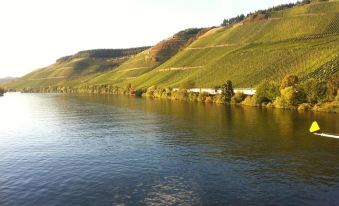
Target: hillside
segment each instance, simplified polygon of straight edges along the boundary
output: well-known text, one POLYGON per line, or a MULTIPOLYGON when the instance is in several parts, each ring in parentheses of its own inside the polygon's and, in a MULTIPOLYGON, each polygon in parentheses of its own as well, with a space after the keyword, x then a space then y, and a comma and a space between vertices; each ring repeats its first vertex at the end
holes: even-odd
POLYGON ((0 78, 0 83, 5 83, 13 80, 17 78, 13 77, 6 77, 4 78, 0 78))
POLYGON ((32 72, 18 79, 4 84, 5 87, 18 89, 27 88, 34 88, 54 86, 68 86, 72 87, 83 84, 99 75, 113 70, 129 59, 131 57, 149 48, 150 47, 140 47, 142 48, 120 49, 103 49, 82 51, 70 56, 66 56, 58 59, 55 63, 49 66, 32 72))
POLYGON ((249 15, 241 21, 234 24, 208 29, 193 29, 182 31, 152 47, 135 55, 127 55, 114 58, 109 61, 95 58, 82 57, 79 55, 69 59, 67 57, 50 66, 31 73, 5 86, 15 88, 36 87, 65 84, 71 86, 78 87, 85 84, 90 85, 110 84, 123 87, 130 83, 136 88, 143 88, 155 85, 162 87, 177 87, 184 84, 194 87, 212 87, 223 84, 227 79, 231 79, 236 87, 253 87, 263 80, 268 79, 278 80, 287 74, 297 74, 302 80, 311 77, 326 80, 339 71, 339 0, 333 1, 314 1, 308 4, 300 4, 286 9, 272 9, 268 11, 260 11, 249 15))
POLYGON ((211 87, 222 84, 226 79, 230 79, 238 87, 247 87, 255 85, 264 79, 280 79, 287 74, 295 74, 301 77, 317 73, 317 77, 326 79, 334 73, 339 71, 338 65, 339 45, 339 1, 315 3, 299 6, 281 11, 273 12, 266 18, 258 19, 251 16, 243 21, 231 27, 219 27, 211 30, 188 47, 150 73, 145 74, 131 83, 141 87, 146 87, 151 85, 170 86, 177 86, 184 81, 199 87, 211 87))
POLYGON ((175 55, 179 50, 183 48, 198 37, 209 29, 188 29, 178 33, 167 39, 162 41, 156 45, 147 50, 146 50, 131 58, 115 70, 101 75, 93 79, 88 82, 90 84, 124 84, 127 80, 127 82, 137 78, 143 74, 147 73, 151 71, 175 55))

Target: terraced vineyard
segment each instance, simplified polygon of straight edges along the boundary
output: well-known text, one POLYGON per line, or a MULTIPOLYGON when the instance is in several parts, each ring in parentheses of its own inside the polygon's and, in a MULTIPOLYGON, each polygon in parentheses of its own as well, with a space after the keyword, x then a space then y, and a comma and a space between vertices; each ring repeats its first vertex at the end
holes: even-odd
POLYGON ((339 71, 338 57, 339 53, 339 0, 318 2, 314 1, 310 4, 293 6, 293 8, 270 12, 268 15, 250 16, 241 22, 229 27, 218 27, 210 29, 191 29, 180 32, 150 48, 145 48, 141 51, 112 58, 95 58, 76 55, 69 59, 65 58, 55 64, 31 73, 22 78, 4 85, 11 88, 37 87, 59 85, 68 85, 74 87, 79 87, 83 85, 100 85, 105 84, 123 87, 130 84, 135 88, 143 88, 155 85, 162 87, 176 87, 188 83, 197 87, 211 87, 223 84, 226 80, 230 79, 236 87, 253 87, 263 80, 268 79, 280 79, 287 74, 296 74, 302 79, 313 77, 326 80, 339 71))

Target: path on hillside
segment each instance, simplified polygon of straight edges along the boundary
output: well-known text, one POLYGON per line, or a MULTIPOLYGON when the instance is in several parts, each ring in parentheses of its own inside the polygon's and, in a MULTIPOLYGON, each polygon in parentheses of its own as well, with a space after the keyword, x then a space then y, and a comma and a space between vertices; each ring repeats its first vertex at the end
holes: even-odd
POLYGON ((196 69, 203 68, 203 66, 192 66, 190 67, 175 67, 163 69, 158 70, 158 72, 173 71, 181 71, 185 70, 196 69))
POLYGON ((134 68, 126 69, 118 70, 118 72, 124 72, 137 70, 146 69, 150 69, 153 67, 138 67, 134 68))

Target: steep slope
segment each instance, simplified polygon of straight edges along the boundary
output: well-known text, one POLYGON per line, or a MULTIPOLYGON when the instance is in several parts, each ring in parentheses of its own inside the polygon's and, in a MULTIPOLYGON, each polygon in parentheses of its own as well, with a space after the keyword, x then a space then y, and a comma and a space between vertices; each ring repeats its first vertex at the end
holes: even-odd
POLYGON ((117 68, 117 69, 101 75, 93 79, 88 82, 90 84, 123 84, 136 78, 143 74, 147 73, 163 63, 172 57, 181 49, 188 45, 193 41, 199 36, 203 34, 210 29, 187 29, 178 33, 167 39, 162 41, 149 49, 142 52, 127 61, 117 68))
POLYGON ((21 88, 30 87, 34 88, 64 85, 74 87, 80 87, 86 85, 101 85, 105 84, 123 87, 131 83, 134 88, 143 88, 155 85, 162 87, 177 87, 181 85, 187 85, 197 87, 214 87, 222 84, 227 80, 231 80, 236 87, 253 87, 263 80, 268 79, 278 80, 287 74, 294 74, 299 76, 302 80, 311 77, 326 80, 334 74, 339 72, 339 0, 325 1, 314 0, 309 4, 299 4, 291 8, 275 9, 270 9, 266 11, 259 11, 248 16, 241 22, 223 27, 203 29, 190 29, 182 31, 150 48, 140 48, 129 50, 110 50, 109 56, 102 50, 80 52, 74 56, 62 58, 52 65, 36 71, 5 85, 10 88, 21 88))
POLYGON ((54 86, 60 86, 60 85, 73 87, 78 85, 83 84, 97 76, 106 72, 113 70, 133 56, 149 48, 147 47, 140 47, 142 48, 120 49, 104 49, 81 51, 74 55, 63 57, 59 59, 53 64, 47 67, 31 72, 23 77, 4 84, 5 87, 20 89, 25 88, 34 88, 54 86))
POLYGON ((253 86, 264 79, 280 79, 286 74, 292 73, 304 77, 310 73, 317 74, 319 78, 327 79, 330 75, 339 71, 338 66, 339 42, 339 1, 330 1, 298 6, 280 11, 273 12, 262 18, 251 16, 242 22, 229 28, 223 27, 215 28, 204 35, 188 47, 154 70, 136 79, 131 83, 139 87, 147 87, 153 85, 176 87, 185 82, 201 87, 210 87, 222 84, 225 80, 231 79, 237 87, 253 86), (322 73, 314 72, 321 68, 328 68, 322 73), (330 67, 323 67, 329 62, 335 63, 330 67))

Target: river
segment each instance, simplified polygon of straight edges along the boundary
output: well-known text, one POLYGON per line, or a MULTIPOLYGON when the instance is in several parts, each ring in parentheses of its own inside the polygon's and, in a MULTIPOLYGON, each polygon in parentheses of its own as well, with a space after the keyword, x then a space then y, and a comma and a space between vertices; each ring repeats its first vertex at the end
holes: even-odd
POLYGON ((308 130, 312 121, 317 120, 324 131, 339 134, 339 115, 323 113, 301 113, 294 111, 171 101, 121 96, 98 96, 51 94, 28 94, 8 93, 0 99, 0 206, 54 206, 126 205, 339 205, 339 140, 310 135, 308 130))

